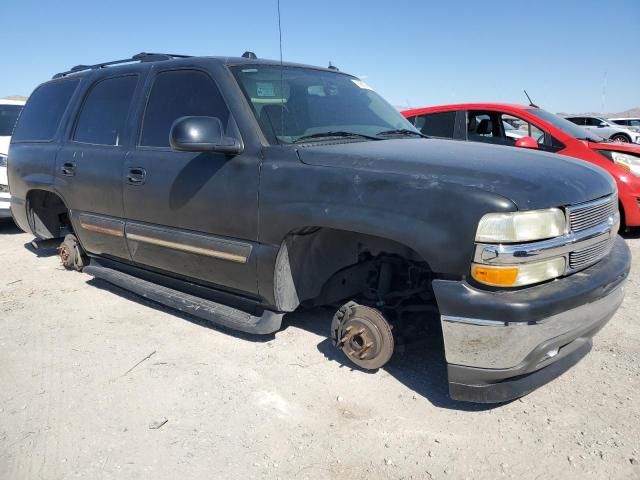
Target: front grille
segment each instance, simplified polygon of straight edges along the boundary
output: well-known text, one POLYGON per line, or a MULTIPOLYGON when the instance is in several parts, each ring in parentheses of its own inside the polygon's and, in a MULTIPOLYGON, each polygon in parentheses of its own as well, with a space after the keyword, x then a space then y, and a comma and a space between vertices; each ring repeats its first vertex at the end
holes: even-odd
POLYGON ((570 270, 579 270, 597 262, 609 252, 613 244, 614 239, 608 239, 584 249, 574 251, 569 254, 569 266, 570 270))
POLYGON ((616 194, 612 196, 599 200, 581 205, 572 206, 567 208, 570 228, 571 231, 578 232, 585 230, 600 224, 604 223, 618 211, 618 200, 616 194))

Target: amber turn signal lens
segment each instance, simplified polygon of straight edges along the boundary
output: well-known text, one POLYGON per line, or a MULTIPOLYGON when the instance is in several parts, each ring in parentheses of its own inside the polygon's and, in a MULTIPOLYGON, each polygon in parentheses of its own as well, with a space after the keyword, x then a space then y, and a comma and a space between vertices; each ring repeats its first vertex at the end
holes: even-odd
POLYGON ((486 285, 494 286, 507 287, 514 285, 518 276, 519 271, 518 267, 501 267, 481 265, 473 265, 472 270, 472 277, 477 281, 486 285))

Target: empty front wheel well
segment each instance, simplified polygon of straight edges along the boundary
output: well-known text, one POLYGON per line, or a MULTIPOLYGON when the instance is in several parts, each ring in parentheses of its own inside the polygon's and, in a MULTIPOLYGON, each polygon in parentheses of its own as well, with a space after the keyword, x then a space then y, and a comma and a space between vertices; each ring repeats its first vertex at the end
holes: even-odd
POLYGON ((425 302, 432 302, 431 281, 432 273, 428 264, 413 249, 393 240, 349 231, 319 227, 307 227, 289 233, 283 241, 277 259, 274 279, 276 304, 281 311, 294 311, 300 304, 311 305, 335 304, 347 299, 354 299, 371 304, 400 303, 404 298, 419 297, 425 302))
POLYGON ((61 197, 51 192, 44 190, 31 190, 28 194, 26 200, 28 220, 33 234, 40 239, 44 239, 61 238, 70 233, 72 233, 72 229, 68 214, 68 209, 61 197))

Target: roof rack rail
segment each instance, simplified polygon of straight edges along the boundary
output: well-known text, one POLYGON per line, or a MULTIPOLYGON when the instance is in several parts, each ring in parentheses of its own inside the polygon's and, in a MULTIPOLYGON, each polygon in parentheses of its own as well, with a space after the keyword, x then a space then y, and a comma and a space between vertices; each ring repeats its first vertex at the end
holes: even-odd
POLYGON ((89 65, 77 65, 66 71, 55 74, 52 78, 55 79, 59 78, 82 71, 89 70, 99 69, 115 65, 136 62, 151 62, 167 60, 178 58, 186 58, 190 57, 189 55, 158 53, 153 53, 141 52, 141 53, 134 55, 130 58, 112 61, 89 65))

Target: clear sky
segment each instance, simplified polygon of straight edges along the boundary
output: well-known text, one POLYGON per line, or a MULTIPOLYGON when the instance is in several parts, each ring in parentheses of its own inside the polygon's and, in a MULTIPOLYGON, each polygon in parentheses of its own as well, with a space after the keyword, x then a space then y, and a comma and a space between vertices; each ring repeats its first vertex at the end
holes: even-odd
MULTIPOLYGON (((500 0, 484 1, 403 0, 389 1, 326 0, 311 2, 303 0, 281 0, 284 60, 326 66, 330 60, 342 70, 360 76, 394 105, 418 106, 469 101, 496 101, 523 102, 522 88, 526 88, 536 103, 554 112, 601 111, 605 89, 604 111, 616 112, 640 106, 640 0, 500 0)), ((35 86, 57 72, 75 65, 123 58, 142 51, 152 51, 201 55, 239 55, 248 49, 265 58, 278 58, 278 39, 276 0, 190 0, 186 1, 144 0, 60 0, 54 1, 0 0, 2 71, 0 78, 0 97, 15 94, 28 95, 35 86)))

